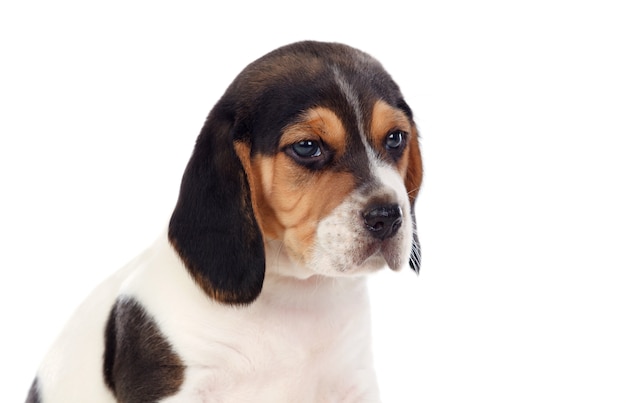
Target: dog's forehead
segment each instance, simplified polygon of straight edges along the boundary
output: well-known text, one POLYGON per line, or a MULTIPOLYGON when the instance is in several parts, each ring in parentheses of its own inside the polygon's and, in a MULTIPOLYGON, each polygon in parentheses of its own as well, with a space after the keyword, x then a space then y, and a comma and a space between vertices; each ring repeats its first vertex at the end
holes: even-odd
POLYGON ((290 125, 296 122, 311 109, 321 107, 331 110, 341 120, 349 140, 368 131, 374 105, 381 100, 406 112, 410 119, 410 111, 403 100, 398 87, 378 61, 365 53, 345 45, 314 42, 302 42, 278 49, 250 64, 237 78, 227 93, 239 106, 235 137, 249 141, 253 153, 272 154, 277 152, 281 134, 290 125))

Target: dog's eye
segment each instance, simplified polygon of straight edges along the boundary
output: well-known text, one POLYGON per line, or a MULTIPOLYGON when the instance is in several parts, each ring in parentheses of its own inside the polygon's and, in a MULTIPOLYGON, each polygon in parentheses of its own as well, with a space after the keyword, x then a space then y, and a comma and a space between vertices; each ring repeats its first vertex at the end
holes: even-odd
POLYGON ((406 133, 402 131, 398 130, 394 130, 388 134, 385 140, 385 147, 391 151, 395 151, 402 150, 406 142, 406 133))
POLYGON ((292 145, 291 147, 294 152, 298 157, 305 158, 314 158, 322 156, 322 151, 320 146, 318 142, 314 141, 307 140, 305 141, 301 141, 292 145))
POLYGON ((297 163, 312 170, 319 170, 326 166, 332 159, 334 154, 333 150, 320 141, 310 140, 303 140, 285 147, 283 151, 293 159, 297 163))

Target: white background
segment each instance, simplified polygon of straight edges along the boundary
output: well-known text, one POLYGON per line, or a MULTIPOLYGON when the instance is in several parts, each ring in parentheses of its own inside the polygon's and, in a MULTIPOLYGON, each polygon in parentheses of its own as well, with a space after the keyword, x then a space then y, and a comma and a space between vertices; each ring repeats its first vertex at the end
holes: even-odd
POLYGON ((277 46, 303 39, 341 41, 362 49, 378 58, 398 82, 414 112, 421 132, 426 178, 416 209, 424 256, 422 275, 384 273, 372 280, 377 365, 385 402, 626 402, 626 171, 624 138, 626 134, 626 13, 613 1, 443 1, 403 3, 394 1, 324 2, 201 2, 122 1, 96 2, 62 1, 4 1, 0 7, 0 249, 0 402, 22 401, 42 356, 70 313, 97 283, 143 249, 164 229, 174 204, 181 175, 206 114, 243 66, 277 46))

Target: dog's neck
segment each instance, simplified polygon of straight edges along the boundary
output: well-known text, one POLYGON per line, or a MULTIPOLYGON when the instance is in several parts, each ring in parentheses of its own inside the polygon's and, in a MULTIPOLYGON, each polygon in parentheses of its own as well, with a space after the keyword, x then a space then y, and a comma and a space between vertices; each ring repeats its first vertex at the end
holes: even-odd
POLYGON ((340 277, 330 277, 317 274, 293 261, 287 254, 279 241, 268 241, 265 246, 266 256, 266 270, 263 290, 260 297, 277 302, 285 300, 290 305, 304 305, 311 304, 319 309, 326 303, 330 304, 330 309, 337 309, 336 304, 358 304, 356 310, 367 309, 368 305, 367 277, 363 275, 340 277))
POLYGON ((356 312, 367 310, 369 302, 367 288, 367 280, 364 276, 332 278, 316 275, 304 279, 286 276, 269 272, 266 276, 263 289, 259 297, 259 302, 277 306, 304 309, 312 309, 322 314, 326 309, 330 313, 337 310, 352 309, 356 312))
MULTIPOLYGON (((266 271, 262 290, 257 299, 247 306, 233 306, 238 312, 249 311, 254 312, 266 309, 270 312, 301 310, 301 314, 311 313, 318 317, 326 316, 349 315, 369 321, 369 299, 366 276, 327 277, 317 274, 295 263, 285 252, 279 242, 266 242, 266 271)), ((155 243, 157 255, 151 259, 161 263, 152 269, 164 284, 179 284, 177 293, 183 288, 181 284, 187 284, 185 294, 190 299, 189 295, 194 295, 197 303, 203 305, 207 303, 220 310, 224 309, 228 310, 229 306, 216 301, 210 301, 200 288, 193 283, 177 253, 164 235, 155 243)), ((157 301, 151 303, 156 306, 157 301)))

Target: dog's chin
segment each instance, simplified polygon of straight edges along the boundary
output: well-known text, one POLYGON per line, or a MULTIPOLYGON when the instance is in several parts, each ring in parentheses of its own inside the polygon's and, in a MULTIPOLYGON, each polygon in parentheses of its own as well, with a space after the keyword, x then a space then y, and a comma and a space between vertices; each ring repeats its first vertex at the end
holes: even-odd
POLYGON ((365 273, 377 271, 382 269, 389 268, 394 271, 400 270, 403 266, 404 262, 408 262, 409 257, 403 258, 404 253, 398 250, 398 248, 383 244, 383 245, 360 262, 354 266, 354 271, 360 273, 365 273))
POLYGON ((381 251, 379 251, 369 256, 361 262, 355 265, 352 270, 347 270, 348 273, 361 274, 365 274, 381 270, 388 266, 387 260, 381 251))
POLYGON ((330 256, 326 256, 327 260, 326 265, 310 267, 318 274, 332 277, 346 277, 367 275, 381 270, 388 269, 395 271, 400 270, 409 259, 408 255, 404 259, 404 252, 396 247, 389 245, 377 245, 366 249, 360 254, 350 257, 344 256, 338 256, 335 260, 330 256))
POLYGON ((351 248, 340 245, 333 247, 314 247, 312 253, 305 255, 301 255, 281 241, 266 242, 266 255, 271 257, 267 263, 268 268, 279 274, 301 278, 307 278, 314 275, 319 275, 327 277, 346 277, 367 275, 374 272, 387 269, 397 271, 408 265, 410 257, 410 245, 405 245, 404 238, 381 241, 370 240, 353 243, 351 248))

